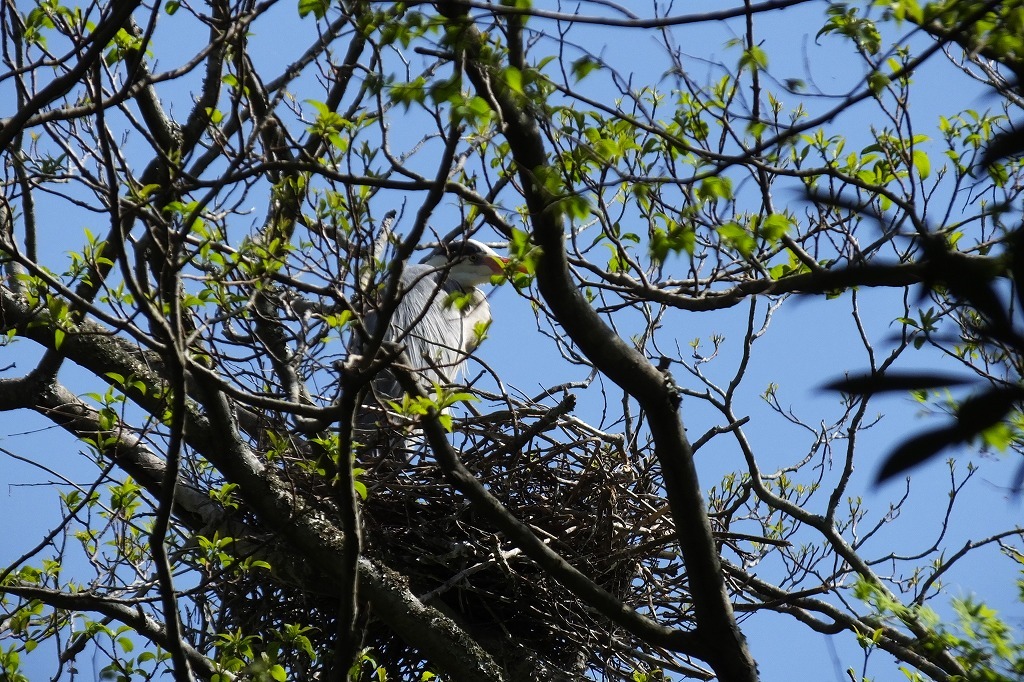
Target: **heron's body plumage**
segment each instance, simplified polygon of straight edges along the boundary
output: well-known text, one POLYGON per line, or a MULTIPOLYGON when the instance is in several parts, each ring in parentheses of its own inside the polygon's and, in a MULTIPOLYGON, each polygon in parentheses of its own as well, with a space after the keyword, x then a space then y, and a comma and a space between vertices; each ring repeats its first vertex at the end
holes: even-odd
MULTIPOLYGON (((467 240, 447 245, 430 254, 421 264, 406 264, 400 279, 399 300, 389 320, 384 340, 404 348, 404 356, 400 361, 417 374, 424 389, 431 393, 434 384, 446 385, 458 381, 464 373, 468 355, 480 342, 480 332, 491 320, 490 308, 485 293, 477 286, 490 281, 492 276, 502 273, 507 261, 481 242, 467 240)), ((385 368, 374 379, 372 386, 378 402, 399 399, 403 393, 393 373, 385 368)), ((370 313, 364 320, 367 330, 372 333, 377 331, 377 313, 370 313)))
MULTIPOLYGON (((406 267, 401 278, 401 299, 390 320, 385 340, 404 346, 406 359, 410 367, 420 375, 424 388, 429 389, 435 383, 448 384, 458 380, 464 371, 467 355, 478 345, 477 324, 488 322, 491 318, 489 305, 483 291, 473 286, 466 288, 443 270, 427 264, 414 264, 406 267), (464 295, 468 298, 457 303, 453 299, 464 295)), ((396 398, 403 393, 392 376, 381 376, 373 387, 381 397, 396 398)))

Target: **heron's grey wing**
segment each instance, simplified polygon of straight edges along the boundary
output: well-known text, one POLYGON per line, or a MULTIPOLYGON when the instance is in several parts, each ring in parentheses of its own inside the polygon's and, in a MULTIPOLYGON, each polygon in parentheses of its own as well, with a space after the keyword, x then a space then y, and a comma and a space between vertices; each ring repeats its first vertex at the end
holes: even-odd
MULTIPOLYGON (((468 352, 473 349, 478 341, 474 328, 477 322, 490 319, 486 297, 478 290, 472 289, 470 305, 460 310, 450 305, 448 299, 451 294, 463 292, 458 283, 443 278, 442 273, 432 266, 421 264, 406 265, 401 280, 402 296, 390 320, 384 340, 404 346, 409 365, 419 373, 424 388, 429 390, 433 383, 447 384, 458 378, 464 367, 468 352)), ((403 392, 392 371, 383 370, 374 379, 372 387, 378 401, 399 399, 403 392)), ((374 333, 377 328, 377 313, 372 312, 363 317, 368 333, 374 333)))
MULTIPOLYGON (((408 294, 402 294, 421 279, 432 277, 431 268, 421 265, 406 266, 401 279, 399 295, 404 297, 399 301, 390 321, 383 341, 393 343, 404 343, 404 331, 416 318, 412 310, 412 304, 408 299, 408 294)), ((386 369, 379 372, 373 380, 372 388, 378 400, 394 400, 400 398, 403 392, 393 373, 386 369)), ((363 315, 363 326, 370 336, 377 334, 380 317, 378 311, 374 308, 363 315)), ((362 340, 357 336, 353 336, 349 349, 352 354, 363 354, 365 350, 362 340)), ((434 278, 436 288, 436 272, 434 278)))
POLYGON ((419 264, 407 266, 403 273, 402 282, 405 293, 392 318, 388 336, 390 340, 405 346, 407 355, 412 367, 421 373, 425 384, 448 383, 457 376, 465 359, 468 341, 462 313, 448 304, 449 294, 463 291, 457 283, 445 279, 431 266, 419 264))
MULTIPOLYGON (((404 346, 407 363, 419 373, 421 385, 428 391, 433 383, 447 384, 458 378, 464 367, 467 354, 479 342, 474 327, 479 322, 490 318, 486 296, 476 288, 471 289, 469 305, 459 309, 450 305, 448 299, 451 294, 464 292, 458 283, 447 279, 433 266, 420 264, 406 266, 401 280, 402 296, 391 318, 384 337, 386 341, 404 346)), ((403 392, 392 371, 385 369, 374 378, 372 385, 374 398, 365 405, 359 420, 362 438, 379 438, 379 428, 386 424, 385 401, 399 399, 403 392)), ((410 440, 400 437, 390 442, 390 451, 411 450, 410 440)), ((377 330, 378 316, 372 313, 365 316, 364 323, 371 334, 377 330)))
MULTIPOLYGON (((421 374, 426 388, 436 381, 444 383, 456 374, 463 356, 464 332, 460 314, 444 303, 449 294, 460 289, 457 284, 441 280, 441 273, 431 266, 419 264, 406 265, 400 283, 402 296, 390 320, 383 340, 404 346, 410 366, 421 374)), ((379 400, 396 400, 404 393, 391 370, 382 370, 375 378, 371 387, 379 400)), ((379 316, 375 310, 364 315, 364 325, 369 335, 377 332, 379 316)), ((360 353, 363 345, 355 339, 349 349, 354 353, 360 353)))

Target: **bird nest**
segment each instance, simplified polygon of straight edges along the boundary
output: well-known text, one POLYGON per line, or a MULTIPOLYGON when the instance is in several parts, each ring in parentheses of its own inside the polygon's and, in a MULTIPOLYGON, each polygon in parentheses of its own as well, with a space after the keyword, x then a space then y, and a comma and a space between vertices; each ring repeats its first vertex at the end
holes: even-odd
MULTIPOLYGON (((575 677, 590 669, 604 668, 614 638, 612 626, 513 545, 446 480, 441 470, 421 444, 406 442, 404 448, 384 448, 360 464, 369 493, 362 506, 366 551, 408 577, 413 592, 448 615, 507 666, 517 663, 549 672, 562 671, 575 677)), ((514 516, 531 527, 544 542, 606 590, 629 604, 635 578, 639 577, 638 536, 630 522, 646 514, 637 503, 638 473, 626 465, 622 449, 614 447, 614 440, 583 432, 571 419, 549 418, 556 408, 537 419, 510 423, 506 413, 469 418, 457 424, 453 441, 462 462, 514 516)), ((416 654, 385 634, 378 640, 385 659, 414 663, 416 654)))
MULTIPOLYGON (((620 630, 565 588, 512 543, 476 510, 448 481, 430 453, 415 434, 395 446, 366 448, 357 461, 368 495, 360 504, 365 553, 407 577, 413 594, 450 617, 517 678, 578 679, 589 674, 601 678, 614 669, 627 678, 632 671, 658 667, 665 656, 620 630)), ((456 420, 452 442, 463 463, 516 518, 529 525, 537 536, 606 591, 640 611, 655 611, 663 623, 684 625, 689 618, 685 581, 677 556, 664 557, 673 542, 667 514, 657 512, 660 484, 656 466, 628 460, 621 436, 602 433, 571 418, 566 404, 554 407, 530 403, 499 412, 456 420)), ((240 582, 233 586, 228 620, 251 632, 279 631, 290 623, 307 623, 315 627, 307 633, 317 651, 330 651, 336 617, 334 600, 319 600, 296 586, 311 581, 240 582)), ((416 679, 431 664, 374 617, 370 611, 364 641, 374 660, 395 679, 416 679)), ((307 490, 330 506, 328 485, 311 482, 307 490)))

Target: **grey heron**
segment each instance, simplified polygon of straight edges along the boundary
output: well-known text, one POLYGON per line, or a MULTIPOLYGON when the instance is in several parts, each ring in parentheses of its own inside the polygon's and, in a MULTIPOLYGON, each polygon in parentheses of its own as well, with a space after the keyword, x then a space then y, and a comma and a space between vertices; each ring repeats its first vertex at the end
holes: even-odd
MULTIPOLYGON (((400 280, 400 299, 384 335, 384 340, 404 347, 406 359, 419 376, 424 389, 430 392, 434 383, 443 385, 454 382, 464 370, 467 356, 482 340, 481 336, 492 318, 486 295, 478 286, 491 282, 492 276, 504 274, 509 261, 481 242, 471 239, 442 245, 419 263, 406 266, 400 280)), ((378 401, 398 399, 403 393, 392 373, 385 370, 373 380, 372 389, 378 401)), ((371 314, 366 319, 367 330, 375 332, 376 316, 371 314)))

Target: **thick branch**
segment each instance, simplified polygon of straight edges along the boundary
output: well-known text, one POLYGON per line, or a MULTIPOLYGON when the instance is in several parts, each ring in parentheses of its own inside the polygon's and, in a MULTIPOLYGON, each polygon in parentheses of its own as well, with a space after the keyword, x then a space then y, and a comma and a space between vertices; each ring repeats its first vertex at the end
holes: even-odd
MULTIPOLYGON (((541 178, 556 172, 548 163, 542 137, 529 105, 503 84, 501 73, 488 69, 482 51, 486 40, 472 25, 463 25, 466 72, 480 96, 498 110, 520 177, 533 228, 533 237, 544 253, 537 270, 538 287, 556 319, 594 365, 637 400, 646 411, 677 529, 684 529, 677 537, 687 569, 703 656, 723 680, 756 680, 756 668, 733 616, 692 455, 692 451, 678 414, 678 397, 670 380, 606 325, 586 301, 577 283, 570 276, 564 243, 565 237, 562 216, 541 178)), ((445 3, 440 7, 458 22, 464 21, 457 8, 445 3)))
MULTIPOLYGON (((218 385, 196 371, 196 396, 203 401, 206 416, 190 408, 185 427, 185 442, 219 469, 228 481, 239 484, 243 496, 263 523, 298 549, 307 565, 318 567, 332 582, 342 580, 343 534, 328 518, 293 494, 292 487, 278 478, 244 443, 237 430, 228 402, 218 385)), ((408 588, 406 578, 361 557, 358 564, 359 586, 376 614, 409 644, 420 649, 455 680, 480 682, 504 680, 503 673, 484 650, 440 612, 419 602, 408 588)), ((162 415, 161 389, 165 384, 164 377, 144 360, 144 354, 108 329, 87 320, 65 338, 60 349, 68 358, 109 382, 108 372, 141 380, 151 387, 144 394, 124 387, 131 400, 152 414, 162 415)), ((46 311, 34 311, 7 291, 0 291, 0 310, 7 324, 47 347, 53 348, 53 331, 39 322, 46 311)), ((70 411, 48 414, 52 418, 60 415, 69 431, 87 434, 92 420, 88 418, 89 408, 62 391, 40 401, 54 409, 72 405, 70 411)), ((125 458, 124 463, 150 469, 144 480, 162 480, 163 460, 148 460, 139 449, 137 463, 125 458)), ((179 488, 178 494, 190 494, 187 488, 179 488)), ((132 453, 130 448, 118 454, 132 453)))
MULTIPOLYGON (((199 375, 197 392, 210 418, 209 428, 218 435, 218 446, 203 454, 231 481, 239 484, 243 497, 259 518, 281 538, 285 538, 300 550, 305 560, 318 567, 333 581, 344 581, 343 559, 346 555, 343 533, 322 513, 294 494, 293 488, 269 469, 245 446, 236 430, 227 401, 216 389, 216 384, 206 385, 203 375, 199 375)), ((504 680, 503 674, 487 653, 452 622, 437 611, 422 604, 408 588, 405 578, 361 557, 358 563, 358 585, 377 615, 408 643, 424 652, 429 659, 457 680, 480 682, 504 680)))

